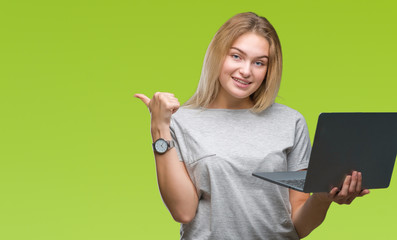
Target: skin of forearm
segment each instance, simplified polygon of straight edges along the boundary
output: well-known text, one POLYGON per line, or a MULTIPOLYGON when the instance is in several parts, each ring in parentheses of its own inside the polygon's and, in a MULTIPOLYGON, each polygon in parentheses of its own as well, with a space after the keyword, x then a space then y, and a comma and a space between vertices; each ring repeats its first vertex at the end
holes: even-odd
MULTIPOLYGON (((155 154, 157 177, 160 193, 165 204, 166 205, 175 221, 182 223, 188 223, 194 218, 198 204, 198 197, 194 186, 186 170, 184 163, 179 161, 175 147, 163 154, 155 154)), ((161 137, 167 140, 171 139, 169 128, 158 128, 152 127, 152 137, 154 141, 161 137)))
POLYGON ((326 215, 332 201, 329 201, 318 198, 314 193, 308 199, 292 216, 292 220, 296 230, 300 238, 304 238, 324 221, 326 215))

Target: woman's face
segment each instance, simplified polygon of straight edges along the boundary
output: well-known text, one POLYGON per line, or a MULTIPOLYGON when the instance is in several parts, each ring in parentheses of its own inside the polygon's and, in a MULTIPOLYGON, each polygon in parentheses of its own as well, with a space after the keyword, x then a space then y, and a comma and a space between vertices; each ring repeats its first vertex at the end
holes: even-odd
POLYGON ((225 59, 220 72, 219 80, 221 87, 216 100, 221 101, 223 106, 248 107, 252 107, 253 104, 250 99, 249 96, 257 90, 264 80, 267 71, 269 56, 269 43, 265 38, 255 33, 248 32, 236 39, 229 51, 225 59))

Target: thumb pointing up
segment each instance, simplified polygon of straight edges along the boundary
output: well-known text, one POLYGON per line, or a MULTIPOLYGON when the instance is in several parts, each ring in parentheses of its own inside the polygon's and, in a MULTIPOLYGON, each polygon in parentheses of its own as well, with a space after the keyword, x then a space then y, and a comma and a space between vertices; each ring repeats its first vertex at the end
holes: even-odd
POLYGON ((134 96, 142 100, 143 103, 148 107, 149 107, 149 104, 151 99, 146 96, 147 95, 141 94, 135 94, 134 96))
POLYGON ((151 118, 152 126, 169 126, 171 117, 172 114, 176 112, 179 108, 180 104, 177 98, 175 98, 174 94, 170 93, 160 92, 156 92, 151 100, 150 98, 143 94, 135 94, 134 96, 142 101, 148 108, 151 114, 151 118))

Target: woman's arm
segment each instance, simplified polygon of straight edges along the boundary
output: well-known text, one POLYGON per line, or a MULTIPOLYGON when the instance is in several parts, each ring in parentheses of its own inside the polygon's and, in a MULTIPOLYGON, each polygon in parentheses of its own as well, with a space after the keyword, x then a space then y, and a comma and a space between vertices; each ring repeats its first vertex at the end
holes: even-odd
POLYGON ((333 201, 339 204, 349 204, 358 196, 363 196, 369 193, 369 189, 361 190, 362 184, 362 176, 360 172, 353 171, 352 175, 346 177, 341 190, 335 187, 328 193, 315 193, 310 196, 309 194, 290 190, 290 200, 292 211, 292 220, 299 237, 302 238, 306 236, 323 222, 330 205, 333 201))
MULTIPOLYGON (((155 153, 155 157, 157 174, 157 178, 161 196, 165 204, 166 205, 175 221, 182 223, 188 223, 194 218, 198 204, 198 198, 195 187, 190 178, 183 162, 179 161, 175 148, 173 148, 162 155, 155 153)), ((171 135, 168 127, 168 132, 166 129, 162 130, 152 130, 152 136, 154 141, 161 137, 167 140, 171 140, 171 135)))
MULTIPOLYGON (((198 198, 195 186, 193 184, 188 174, 183 162, 179 161, 175 147, 170 149, 170 150, 163 154, 154 153, 156 163, 157 177, 160 193, 165 204, 166 205, 175 221, 182 223, 189 223, 195 216, 198 204, 198 198)), ((179 103, 172 93, 155 93, 152 99, 147 98, 144 94, 137 94, 134 96, 141 99, 147 106, 151 113, 151 131, 153 142, 160 138, 167 140, 171 140, 172 139, 170 131, 170 119, 172 114, 176 112, 179 107, 179 103)))
POLYGON ((292 211, 292 220, 299 237, 302 238, 306 236, 313 230, 321 224, 325 218, 327 212, 330 205, 332 201, 320 201, 314 197, 307 193, 299 192, 291 189, 289 190, 290 196, 290 200, 292 211))

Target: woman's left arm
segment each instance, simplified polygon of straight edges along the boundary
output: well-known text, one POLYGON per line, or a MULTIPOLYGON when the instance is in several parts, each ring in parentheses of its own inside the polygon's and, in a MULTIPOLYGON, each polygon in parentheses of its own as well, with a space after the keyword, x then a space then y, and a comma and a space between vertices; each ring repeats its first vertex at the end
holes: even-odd
POLYGON ((361 172, 353 171, 352 175, 346 177, 341 190, 335 187, 328 193, 314 193, 311 195, 307 193, 304 193, 289 189, 290 196, 290 200, 292 211, 292 220, 296 230, 300 238, 304 238, 313 230, 321 224, 325 218, 326 214, 331 203, 335 202, 339 204, 350 204, 355 198, 369 194, 369 189, 361 190, 362 184, 362 177, 361 172))

